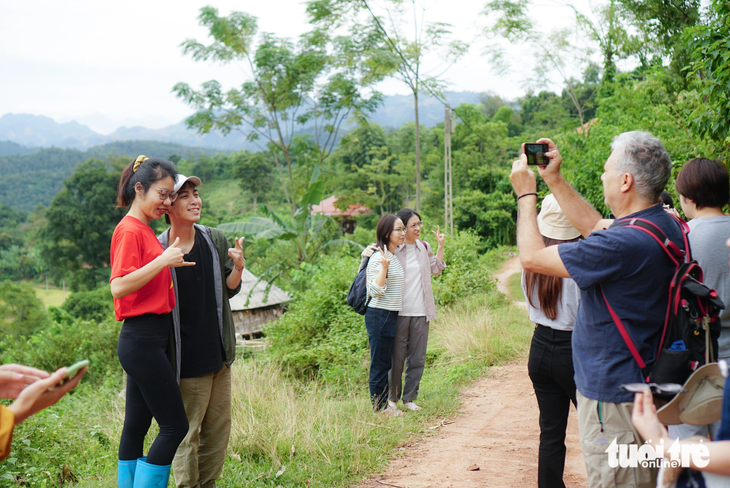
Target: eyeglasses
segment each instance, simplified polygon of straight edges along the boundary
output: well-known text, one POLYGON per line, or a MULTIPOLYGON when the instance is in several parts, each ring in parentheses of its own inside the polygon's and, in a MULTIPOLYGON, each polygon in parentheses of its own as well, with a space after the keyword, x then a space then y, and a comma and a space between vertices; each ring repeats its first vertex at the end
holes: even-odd
POLYGON ((408 226, 409 228, 414 229, 414 230, 423 228, 424 223, 421 221, 418 222, 408 226))
POLYGON ((407 230, 406 228, 396 228, 392 231, 397 232, 403 234, 404 234, 408 231, 407 230))
POLYGON ((150 188, 156 189, 158 192, 161 201, 165 202, 164 201, 169 198, 171 203, 173 203, 177 198, 177 193, 173 191, 173 192, 167 189, 163 189, 155 187, 150 185, 150 188))

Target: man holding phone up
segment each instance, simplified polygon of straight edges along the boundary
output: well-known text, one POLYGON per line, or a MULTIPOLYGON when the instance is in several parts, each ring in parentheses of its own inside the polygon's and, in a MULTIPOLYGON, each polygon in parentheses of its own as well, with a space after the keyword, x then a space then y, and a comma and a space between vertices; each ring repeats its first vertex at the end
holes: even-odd
POLYGON ((178 488, 214 488, 224 463, 231 427, 231 365, 235 358, 235 330, 229 301, 240 289, 241 275, 245 265, 242 248, 243 238, 236 240, 235 248, 230 248, 226 237, 220 230, 198 225, 202 204, 197 188, 201 183, 200 178, 178 175, 174 188, 177 198, 169 208, 166 219, 172 226, 157 238, 165 248, 178 237, 186 261, 195 262, 195 266, 175 269, 172 274, 177 299, 173 314, 175 346, 171 351, 176 363, 182 397, 189 423, 189 432, 179 446, 173 462, 173 474, 178 488))
MULTIPOLYGON (((613 320, 607 303, 622 321, 642 358, 647 362, 656 357, 668 303, 669 284, 676 266, 649 234, 604 220, 598 212, 573 189, 560 173, 561 157, 557 147, 550 139, 540 139, 538 143, 548 144, 547 164, 537 169, 572 224, 586 238, 577 242, 545 247, 536 223, 536 178, 523 153, 513 165, 510 179, 518 198, 517 242, 523 269, 545 275, 572 278, 581 290, 581 299, 572 339, 580 436, 590 487, 652 487, 656 485, 656 470, 642 467, 610 468, 606 450, 615 438, 617 444, 643 444, 643 440, 631 423, 633 393, 620 390, 622 383, 644 382, 641 371, 613 320)), ((620 134, 612 141, 612 151, 601 176, 605 201, 617 219, 632 217, 645 219, 660 227, 670 240, 679 244, 683 242, 679 226, 657 201, 671 174, 671 160, 661 142, 649 133, 635 131, 620 134)))

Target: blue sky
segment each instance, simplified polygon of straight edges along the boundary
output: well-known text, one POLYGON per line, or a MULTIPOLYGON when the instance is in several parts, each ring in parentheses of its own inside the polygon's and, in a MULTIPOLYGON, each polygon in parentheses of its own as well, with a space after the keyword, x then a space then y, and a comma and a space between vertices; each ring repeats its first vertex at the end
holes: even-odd
MULTIPOLYGON (((175 82, 184 81, 194 86, 211 79, 219 80, 226 88, 238 84, 247 76, 243 68, 195 62, 183 55, 179 46, 187 37, 205 41, 206 31, 198 26, 197 15, 201 7, 211 3, 224 14, 238 9, 258 16, 260 29, 282 36, 295 37, 307 30, 303 4, 299 0, 175 1, 135 0, 119 1, 63 0, 0 1, 0 113, 28 113, 48 116, 60 121, 88 118, 92 114, 102 114, 116 125, 136 123, 156 127, 178 122, 192 111, 170 93, 175 82)), ((471 52, 449 70, 445 77, 451 90, 492 91, 507 97, 515 97, 525 92, 518 74, 498 75, 490 71, 485 58, 480 56, 481 40, 475 40, 486 19, 478 14, 486 2, 477 0, 417 0, 417 5, 426 7, 426 20, 450 22, 458 39, 473 43, 471 52)), ((570 10, 553 0, 540 0, 533 12, 547 26, 564 25, 571 17, 570 10)), ((406 94, 408 89, 395 79, 381 83, 378 89, 387 94, 406 94)), ((370 0, 376 13, 382 13, 383 0, 370 0)), ((440 63, 435 57, 426 61, 427 67, 440 63)))

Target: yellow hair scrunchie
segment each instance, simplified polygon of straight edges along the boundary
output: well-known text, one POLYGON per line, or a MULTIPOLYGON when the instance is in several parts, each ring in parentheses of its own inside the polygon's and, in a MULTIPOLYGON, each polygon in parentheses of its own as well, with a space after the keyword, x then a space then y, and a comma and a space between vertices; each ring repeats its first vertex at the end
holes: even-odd
POLYGON ((150 159, 143 155, 139 155, 135 161, 133 168, 133 173, 137 171, 142 162, 143 162, 150 159))

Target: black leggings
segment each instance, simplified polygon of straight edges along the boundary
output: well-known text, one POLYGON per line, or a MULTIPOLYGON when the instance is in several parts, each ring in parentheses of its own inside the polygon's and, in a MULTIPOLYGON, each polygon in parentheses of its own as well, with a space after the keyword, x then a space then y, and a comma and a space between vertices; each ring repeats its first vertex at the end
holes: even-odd
POLYGON ((188 423, 176 376, 165 352, 170 328, 170 314, 146 314, 126 319, 120 334, 117 350, 120 363, 128 375, 126 395, 125 417, 119 450, 119 460, 135 460, 143 456, 143 446, 145 437, 154 417, 159 425, 159 434, 150 448, 146 462, 155 465, 169 465, 173 460, 176 450, 188 431, 188 423))

